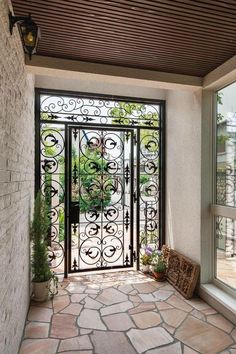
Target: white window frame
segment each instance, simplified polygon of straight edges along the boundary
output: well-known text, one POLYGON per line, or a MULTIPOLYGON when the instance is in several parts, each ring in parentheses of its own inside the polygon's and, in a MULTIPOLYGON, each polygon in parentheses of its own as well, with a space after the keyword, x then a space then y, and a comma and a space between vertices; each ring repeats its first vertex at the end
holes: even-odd
POLYGON ((217 92, 230 85, 236 82, 235 79, 226 85, 216 88, 212 93, 213 104, 212 111, 213 134, 212 135, 212 183, 212 202, 210 210, 211 211, 212 227, 212 246, 213 250, 212 269, 212 283, 224 291, 232 296, 236 297, 236 289, 232 288, 232 287, 216 277, 216 265, 217 261, 216 248, 216 238, 215 240, 216 233, 215 220, 217 216, 220 216, 236 220, 236 207, 232 207, 220 205, 216 204, 216 178, 217 156, 217 105, 217 92))

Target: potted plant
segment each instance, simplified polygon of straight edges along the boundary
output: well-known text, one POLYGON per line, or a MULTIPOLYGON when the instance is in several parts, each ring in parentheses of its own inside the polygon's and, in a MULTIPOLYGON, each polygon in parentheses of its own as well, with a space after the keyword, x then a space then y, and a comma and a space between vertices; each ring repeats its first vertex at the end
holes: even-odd
POLYGON ((161 251, 157 251, 157 254, 155 258, 155 262, 153 268, 153 274, 156 279, 156 280, 161 281, 165 280, 166 270, 166 263, 164 259, 163 255, 161 251))
POLYGON ((32 254, 31 261, 32 270, 33 294, 34 300, 39 301, 44 301, 48 299, 50 294, 51 295, 56 293, 51 291, 51 285, 53 281, 54 288, 57 289, 57 278, 50 268, 49 263, 48 256, 46 239, 47 239, 49 224, 48 209, 44 198, 40 192, 38 192, 35 202, 34 209, 34 214, 32 223, 31 228, 32 254))
POLYGON ((148 245, 145 249, 145 253, 141 256, 142 267, 142 271, 145 273, 148 273, 150 270, 150 266, 152 261, 153 251, 151 247, 149 246, 148 245))

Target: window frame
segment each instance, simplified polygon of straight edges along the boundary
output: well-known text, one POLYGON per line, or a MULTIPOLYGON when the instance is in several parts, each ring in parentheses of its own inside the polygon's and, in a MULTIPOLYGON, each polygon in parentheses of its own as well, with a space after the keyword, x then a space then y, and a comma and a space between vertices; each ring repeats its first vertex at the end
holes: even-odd
POLYGON ((217 104, 217 93, 220 91, 236 82, 236 79, 224 85, 216 88, 212 92, 212 139, 212 197, 212 203, 210 207, 212 228, 212 239, 211 241, 213 249, 212 270, 212 283, 230 295, 236 297, 236 287, 235 289, 221 280, 216 277, 217 264, 216 245, 216 217, 220 216, 236 220, 236 207, 227 206, 221 205, 216 203, 217 191, 216 179, 217 165, 217 104))

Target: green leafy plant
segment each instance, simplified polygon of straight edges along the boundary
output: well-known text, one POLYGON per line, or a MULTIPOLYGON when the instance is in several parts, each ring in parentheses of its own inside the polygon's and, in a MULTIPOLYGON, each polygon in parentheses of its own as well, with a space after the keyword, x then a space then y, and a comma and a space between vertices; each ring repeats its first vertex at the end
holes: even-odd
POLYGON ((154 272, 159 273, 165 273, 166 269, 166 263, 163 255, 161 251, 157 251, 155 257, 153 258, 154 272))
POLYGON ((164 273, 166 270, 166 265, 164 261, 160 261, 160 262, 155 264, 154 267, 154 272, 160 273, 164 273))
POLYGON ((77 189, 79 188, 78 183, 76 186, 72 186, 72 192, 74 196, 75 200, 80 193, 80 212, 85 212, 92 209, 100 210, 108 206, 111 200, 112 188, 112 183, 113 181, 111 176, 107 175, 104 184, 104 172, 106 169, 106 162, 101 156, 99 149, 95 149, 87 148, 82 156, 81 153, 80 159, 72 150, 72 162, 74 167, 74 165, 78 166, 78 177, 80 181, 80 191, 77 189), (103 184, 103 190, 101 193, 101 187, 103 184))
POLYGON ((48 215, 48 208, 44 198, 40 192, 38 192, 35 202, 33 219, 31 229, 32 253, 31 263, 32 267, 33 279, 34 282, 42 282, 50 280, 54 276, 49 266, 47 247, 46 239, 47 239, 48 230, 50 221, 48 215))
POLYGON ((142 185, 150 181, 150 176, 146 175, 140 175, 140 184, 142 185))

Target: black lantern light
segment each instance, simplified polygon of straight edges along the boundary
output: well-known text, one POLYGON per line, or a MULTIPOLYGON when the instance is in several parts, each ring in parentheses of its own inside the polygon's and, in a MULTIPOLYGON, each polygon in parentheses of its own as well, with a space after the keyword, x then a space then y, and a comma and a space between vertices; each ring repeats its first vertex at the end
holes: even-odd
POLYGON ((13 16, 11 12, 9 12, 9 25, 11 36, 12 34, 14 25, 17 23, 21 37, 22 42, 24 50, 29 56, 30 60, 32 56, 32 54, 36 53, 36 50, 40 36, 40 29, 37 25, 32 19, 30 14, 27 16, 13 16))

